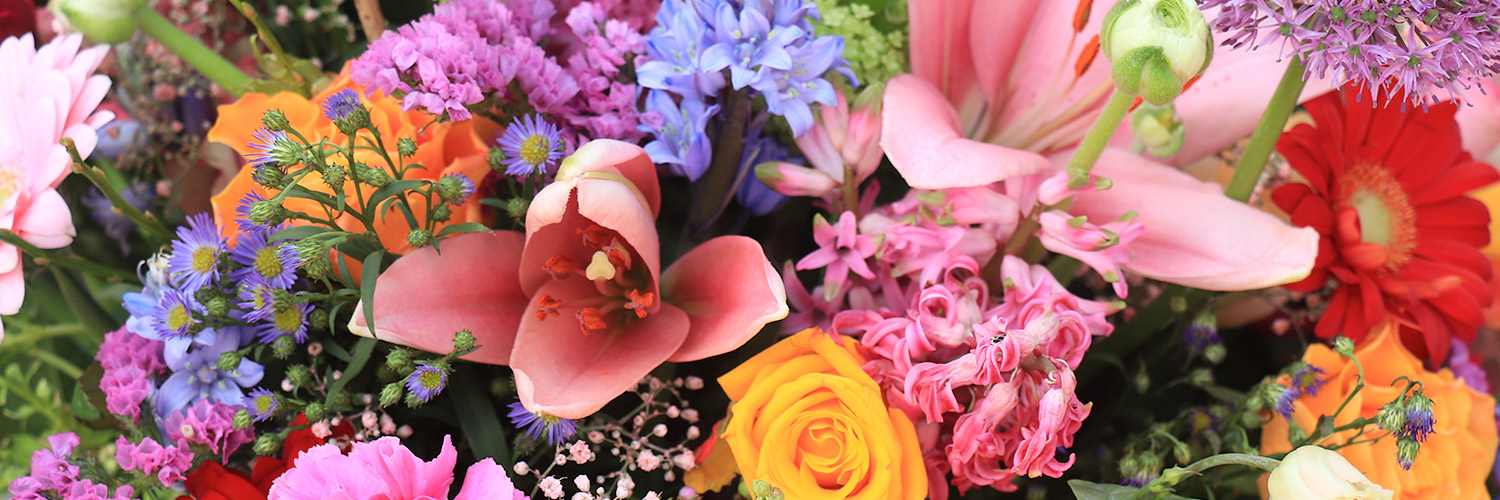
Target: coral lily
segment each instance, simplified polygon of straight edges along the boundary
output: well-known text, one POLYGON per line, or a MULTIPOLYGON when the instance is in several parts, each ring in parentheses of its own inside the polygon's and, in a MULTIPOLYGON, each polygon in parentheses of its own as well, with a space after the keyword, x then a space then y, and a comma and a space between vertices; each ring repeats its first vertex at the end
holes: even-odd
POLYGON ((1277 149, 1304 181, 1278 187, 1271 198, 1298 225, 1314 227, 1322 236, 1316 269, 1304 280, 1286 287, 1298 291, 1319 290, 1332 280, 1338 284, 1315 332, 1324 338, 1342 334, 1358 341, 1389 312, 1403 324, 1401 340, 1416 354, 1438 364, 1446 360, 1453 335, 1472 342, 1492 297, 1487 282, 1493 270, 1479 250, 1490 242, 1488 209, 1466 193, 1500 180, 1500 172, 1465 153, 1455 116, 1457 106, 1450 102, 1431 106, 1426 112, 1403 109, 1402 98, 1378 107, 1358 100, 1357 88, 1312 100, 1306 105, 1316 125, 1301 124, 1282 138, 1277 149))
POLYGON ((661 202, 654 164, 641 148, 617 141, 594 141, 580 148, 560 166, 556 181, 539 192, 528 210, 525 234, 509 231, 464 235, 441 242, 441 253, 428 247, 401 258, 379 277, 374 298, 375 329, 372 333, 359 312, 349 324, 354 333, 431 351, 447 352, 455 331, 469 329, 481 345, 468 359, 512 366, 522 404, 534 414, 577 419, 593 413, 665 361, 686 362, 721 354, 739 347, 765 325, 788 314, 782 279, 754 240, 737 236, 718 237, 699 245, 662 272, 655 220, 661 202))

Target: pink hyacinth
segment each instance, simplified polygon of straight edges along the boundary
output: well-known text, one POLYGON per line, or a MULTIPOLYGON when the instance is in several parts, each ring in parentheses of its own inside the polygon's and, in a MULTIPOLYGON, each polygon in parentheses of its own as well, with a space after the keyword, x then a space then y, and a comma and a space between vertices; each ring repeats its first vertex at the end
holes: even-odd
POLYGON ((795 267, 799 270, 810 270, 827 268, 824 275, 824 298, 829 300, 841 293, 850 272, 865 279, 874 279, 875 275, 865 260, 874 255, 879 245, 879 237, 867 234, 862 235, 858 234, 855 215, 850 212, 845 212, 839 218, 837 223, 831 224, 819 214, 814 221, 813 236, 820 248, 801 259, 795 267))
MULTIPOLYGON (((300 454, 289 469, 274 481, 269 492, 269 500, 322 500, 332 498, 355 500, 428 500, 449 498, 458 452, 446 435, 439 455, 433 461, 422 461, 394 437, 384 437, 372 442, 352 444, 347 455, 335 444, 326 444, 314 447, 300 454)), ((464 482, 454 500, 524 500, 526 495, 515 487, 504 467, 487 458, 468 467, 464 482)))
MULTIPOLYGON (((97 141, 96 129, 113 119, 113 113, 94 111, 111 87, 109 77, 94 74, 109 48, 102 45, 79 51, 83 38, 77 34, 58 38, 38 49, 29 34, 19 38, 8 38, 0 43, 0 65, 8 69, 0 77, 0 136, 7 139, 0 142, 0 229, 12 230, 23 239, 41 248, 52 249, 69 245, 74 235, 70 209, 55 189, 69 172, 70 157, 59 141, 64 137, 72 138, 82 156, 90 155, 97 141)), ((25 294, 19 247, 0 242, 0 315, 17 314, 25 294)), ((5 334, 0 323, 0 341, 5 334)))

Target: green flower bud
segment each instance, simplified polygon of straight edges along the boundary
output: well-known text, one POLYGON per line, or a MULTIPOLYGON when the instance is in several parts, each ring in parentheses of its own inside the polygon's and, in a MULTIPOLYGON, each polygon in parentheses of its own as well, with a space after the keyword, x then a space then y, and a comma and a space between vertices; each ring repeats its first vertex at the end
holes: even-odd
POLYGON ((233 425, 236 430, 241 430, 249 428, 253 422, 252 423, 252 418, 248 411, 241 409, 236 412, 236 413, 233 419, 233 425))
POLYGON ((1343 336, 1339 336, 1334 339, 1335 351, 1346 357, 1354 358, 1354 344, 1352 340, 1343 336))
POLYGON ((1193 457, 1190 449, 1186 444, 1179 441, 1174 444, 1173 453, 1178 464, 1187 464, 1191 463, 1193 457))
POLYGON ((382 390, 380 396, 380 405, 382 408, 391 406, 397 403, 403 395, 404 390, 401 383, 395 382, 386 385, 382 390))
POLYGON ((368 128, 371 124, 369 112, 363 105, 358 105, 355 110, 351 112, 344 118, 334 122, 337 129, 343 134, 352 136, 357 134, 361 129, 368 128))
POLYGON ((89 38, 99 43, 114 44, 124 42, 132 36, 138 28, 137 12, 148 4, 147 0, 62 0, 58 5, 66 23, 89 38))
POLYGON ((290 129, 289 121, 282 111, 277 109, 273 109, 266 112, 261 119, 262 124, 268 129, 274 132, 283 132, 290 129))
POLYGON ((312 158, 308 155, 304 154, 305 148, 300 144, 290 138, 278 139, 272 144, 271 157, 274 162, 280 165, 288 166, 307 163, 310 164, 312 158))
POLYGON ((1145 147, 1147 152, 1158 157, 1167 157, 1173 155, 1181 148, 1185 135, 1185 128, 1180 117, 1176 114, 1174 105, 1156 106, 1144 104, 1131 113, 1130 126, 1138 142, 1145 147))
POLYGON ((370 168, 362 173, 363 177, 362 181, 369 185, 379 188, 388 184, 392 179, 390 175, 382 169, 376 168, 370 168))
POLYGON ((1194 387, 1204 387, 1214 383, 1214 377, 1210 369, 1204 368, 1198 368, 1189 373, 1188 380, 1194 387))
POLYGON ((328 312, 319 308, 315 308, 309 313, 308 320, 309 327, 310 327, 316 331, 325 331, 330 320, 328 312))
POLYGON ((220 296, 216 296, 205 302, 204 301, 205 313, 210 317, 223 317, 228 313, 229 305, 228 300, 220 296))
POLYGON ((243 358, 242 354, 237 351, 227 351, 220 355, 216 368, 221 371, 233 371, 238 369, 243 358))
POLYGON ((524 220, 529 209, 529 201, 524 198, 513 198, 507 202, 506 209, 509 216, 518 220, 524 220))
POLYGON ((1162 466, 1160 457, 1154 453, 1143 453, 1138 457, 1139 471, 1152 475, 1156 475, 1161 470, 1162 466))
POLYGON ((476 339, 470 330, 461 330, 455 334, 454 345, 454 351, 469 351, 475 348, 476 339))
POLYGON ((1148 373, 1142 368, 1133 378, 1133 382, 1137 391, 1143 394, 1147 392, 1152 384, 1148 373))
POLYGON ((503 163, 506 157, 503 151, 499 148, 493 148, 489 151, 487 160, 488 164, 492 170, 503 173, 507 170, 503 163))
POLYGON ((780 489, 763 480, 757 479, 751 482, 750 488, 753 500, 783 500, 784 494, 780 489))
POLYGON ((269 227, 278 225, 285 220, 285 210, 277 203, 270 200, 261 200, 253 203, 250 208, 248 215, 249 221, 253 224, 258 226, 269 227))
POLYGON ((420 248, 430 243, 431 233, 422 229, 414 229, 408 233, 407 243, 414 248, 420 248))
POLYGON ((406 371, 411 360, 411 355, 409 350, 402 348, 393 348, 387 355, 385 363, 386 368, 395 372, 402 372, 406 371))
POLYGON ((279 190, 283 188, 288 179, 284 171, 279 166, 267 163, 253 167, 254 169, 252 178, 259 186, 269 189, 279 190))
POLYGON ((1127 94, 1139 96, 1152 104, 1165 105, 1181 93, 1185 84, 1205 70, 1211 59, 1213 41, 1209 27, 1195 3, 1184 0, 1128 0, 1115 5, 1105 19, 1100 35, 1101 53, 1112 62, 1112 77, 1118 90, 1127 94))
POLYGON ((310 368, 305 365, 297 365, 289 366, 286 371, 286 377, 294 387, 309 387, 312 383, 313 375, 310 368))
MULTIPOLYGON (((312 278, 321 279, 332 273, 332 265, 328 255, 329 247, 321 241, 316 239, 302 239, 293 244, 299 255, 300 265, 312 278)), ((327 322, 312 321, 314 325, 327 322)))
POLYGON ((285 359, 291 355, 293 350, 295 347, 295 341, 289 336, 284 336, 276 338, 272 343, 273 355, 279 359, 285 359))
POLYGON ((462 203, 463 199, 463 182, 458 176, 445 175, 434 184, 432 188, 441 199, 447 203, 456 204, 462 203))
POLYGON ((307 404, 304 408, 303 412, 307 417, 310 422, 316 422, 323 419, 325 410, 322 403, 314 401, 307 404))
POLYGON ((397 147, 398 153, 402 156, 412 156, 417 152, 418 148, 416 142, 410 138, 401 138, 397 143, 397 147))
POLYGON ((257 455, 266 456, 274 454, 280 446, 285 437, 277 434, 262 434, 256 438, 253 448, 253 450, 257 455))
POLYGON ((431 219, 437 222, 447 222, 452 217, 452 210, 449 205, 438 205, 431 213, 431 219))
POLYGON ((1417 441, 1409 437, 1406 437, 1399 440, 1397 444, 1396 458, 1399 465, 1406 469, 1410 469, 1420 451, 1421 444, 1417 441))
POLYGON ((324 182, 327 185, 335 192, 342 192, 343 186, 347 176, 347 170, 342 165, 334 164, 326 164, 320 172, 324 182))
POLYGON ((1216 344, 1205 347, 1204 354, 1205 358, 1211 363, 1216 365, 1222 363, 1227 355, 1227 348, 1221 344, 1216 344))

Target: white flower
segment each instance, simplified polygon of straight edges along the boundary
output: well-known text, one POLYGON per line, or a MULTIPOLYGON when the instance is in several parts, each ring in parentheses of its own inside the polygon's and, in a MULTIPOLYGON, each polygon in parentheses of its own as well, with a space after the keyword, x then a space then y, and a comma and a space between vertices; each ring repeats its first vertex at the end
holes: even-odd
POLYGON ((1303 446, 1289 453, 1270 475, 1268 487, 1270 500, 1391 500, 1393 492, 1374 483, 1337 453, 1318 446, 1303 446))

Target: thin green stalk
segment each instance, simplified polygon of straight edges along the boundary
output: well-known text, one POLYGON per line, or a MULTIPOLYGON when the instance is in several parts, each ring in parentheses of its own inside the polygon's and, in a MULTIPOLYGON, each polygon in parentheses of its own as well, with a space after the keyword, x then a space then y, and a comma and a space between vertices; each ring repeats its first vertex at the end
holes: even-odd
POLYGON ((1264 112, 1242 156, 1231 181, 1225 191, 1226 196, 1239 201, 1248 200, 1291 114, 1297 106, 1299 97, 1305 84, 1303 78, 1305 67, 1300 57, 1293 57, 1264 112))
POLYGON ((59 255, 40 248, 26 241, 10 230, 0 228, 0 240, 17 247, 27 254, 38 260, 39 264, 60 266, 94 275, 112 282, 134 281, 138 278, 131 272, 113 268, 76 257, 59 255))
POLYGON ((152 238, 152 245, 157 246, 163 245, 173 239, 172 233, 163 226, 155 216, 141 211, 126 201, 116 188, 107 178, 102 170, 84 163, 73 140, 65 137, 59 141, 65 148, 71 157, 73 171, 85 177, 99 189, 111 203, 113 208, 136 224, 148 237, 152 238))
POLYGON ((197 39, 186 34, 152 8, 141 8, 136 14, 140 29, 171 50, 191 66, 216 83, 231 95, 238 97, 244 93, 245 87, 252 80, 226 59, 203 44, 197 39))

